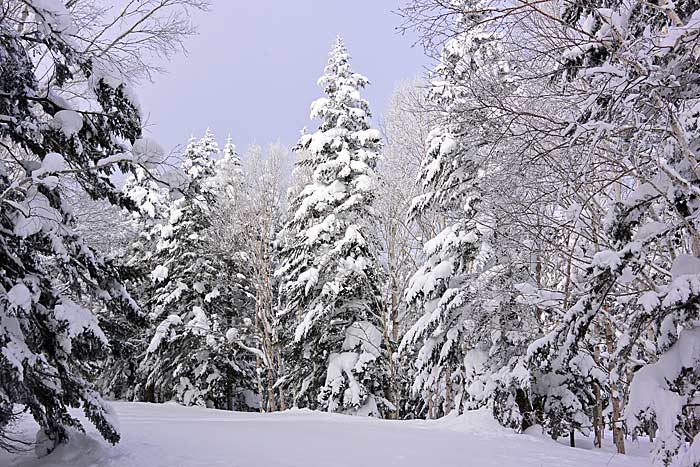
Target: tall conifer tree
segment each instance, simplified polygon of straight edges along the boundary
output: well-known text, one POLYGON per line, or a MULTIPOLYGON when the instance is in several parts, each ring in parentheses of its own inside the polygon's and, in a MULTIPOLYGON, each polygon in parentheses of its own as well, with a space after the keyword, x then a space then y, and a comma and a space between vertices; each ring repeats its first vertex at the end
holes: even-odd
POLYGON ((281 278, 286 307, 279 324, 285 347, 287 371, 286 382, 290 387, 296 405, 338 412, 379 415, 382 411, 386 353, 383 344, 380 324, 384 310, 379 287, 383 278, 377 260, 378 246, 368 226, 374 216, 372 205, 375 195, 375 169, 381 146, 379 132, 369 125, 370 113, 368 103, 360 97, 360 90, 368 84, 367 78, 351 71, 348 52, 339 37, 333 46, 325 73, 318 82, 327 95, 311 104, 311 117, 322 120, 316 133, 303 135, 296 149, 308 155, 303 161, 314 171, 312 181, 291 201, 289 220, 286 226, 289 237, 277 275, 281 278))
POLYGON ((216 212, 214 191, 215 163, 213 157, 219 150, 212 134, 208 130, 201 140, 192 139, 184 151, 182 168, 188 182, 183 195, 171 205, 168 220, 162 227, 154 258, 155 266, 151 274, 153 284, 147 303, 156 326, 146 351, 147 357, 142 366, 144 385, 141 392, 146 400, 164 401, 173 398, 182 404, 228 408, 241 407, 238 403, 252 380, 248 336, 250 320, 245 318, 250 306, 250 295, 247 290, 247 280, 240 265, 212 253, 207 237, 212 215, 216 212))

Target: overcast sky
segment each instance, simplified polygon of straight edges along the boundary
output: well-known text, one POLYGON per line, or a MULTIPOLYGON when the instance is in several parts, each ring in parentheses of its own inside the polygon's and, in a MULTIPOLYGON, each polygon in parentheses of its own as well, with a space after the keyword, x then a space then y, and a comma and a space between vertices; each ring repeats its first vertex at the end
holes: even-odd
POLYGON ((195 21, 199 26, 199 35, 187 41, 188 55, 176 57, 167 67, 169 73, 155 77, 155 83, 141 86, 139 96, 149 124, 147 133, 156 138, 166 150, 186 142, 191 134, 201 135, 208 125, 222 143, 229 131, 239 149, 243 150, 253 143, 263 144, 278 141, 288 145, 294 144, 302 127, 313 128, 308 119, 310 103, 322 94, 315 81, 322 74, 335 36, 342 35, 351 54, 354 70, 367 76, 371 83, 362 95, 369 100, 375 120, 383 113, 395 84, 423 74, 429 63, 419 46, 412 47, 415 38, 400 35, 395 29, 402 21, 393 11, 401 4, 399 0, 214 0, 211 12, 195 15, 195 21))

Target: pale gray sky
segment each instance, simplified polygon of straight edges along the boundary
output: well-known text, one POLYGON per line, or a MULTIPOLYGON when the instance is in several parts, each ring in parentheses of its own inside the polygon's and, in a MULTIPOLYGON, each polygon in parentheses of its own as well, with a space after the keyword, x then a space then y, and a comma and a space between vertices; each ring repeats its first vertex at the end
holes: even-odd
POLYGON ((229 132, 241 151, 252 143, 265 144, 279 140, 286 145, 294 144, 303 125, 315 129, 308 119, 310 103, 322 94, 315 81, 322 74, 331 45, 338 34, 342 36, 352 56, 353 70, 367 76, 371 83, 362 95, 369 100, 375 120, 385 111, 389 97, 396 83, 423 74, 429 62, 419 47, 412 47, 415 37, 401 36, 395 29, 402 20, 392 12, 403 2, 397 0, 214 0, 211 12, 196 15, 194 19, 199 26, 199 35, 187 41, 188 56, 178 56, 167 66, 168 74, 155 76, 155 83, 142 85, 139 90, 140 99, 149 124, 147 133, 156 138, 167 151, 186 142, 190 134, 201 135, 208 125, 221 143, 229 132))

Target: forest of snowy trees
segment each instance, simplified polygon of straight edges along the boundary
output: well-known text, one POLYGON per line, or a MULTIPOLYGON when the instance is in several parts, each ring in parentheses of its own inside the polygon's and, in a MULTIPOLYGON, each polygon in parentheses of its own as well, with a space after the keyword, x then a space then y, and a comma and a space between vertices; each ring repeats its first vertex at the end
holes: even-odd
POLYGON ((326 69, 319 71, 319 98, 310 104, 311 125, 291 150, 278 143, 237 150, 235 127, 226 135, 184 135, 182 148, 169 153, 144 133, 144 115, 133 85, 159 71, 153 60, 177 53, 194 30, 189 11, 208 8, 204 0, 150 0, 123 2, 123 10, 104 8, 89 0, 0 0, 0 449, 19 449, 11 428, 18 415, 28 411, 42 429, 37 441, 47 454, 82 426, 68 408, 80 408, 108 442, 119 443, 120 433, 108 400, 168 402, 227 410, 268 412, 299 408, 391 419, 434 419, 487 406, 499 423, 520 433, 535 427, 555 439, 589 435, 597 448, 612 443, 621 455, 630 441, 643 437, 653 442, 651 461, 660 466, 700 467, 700 3, 692 1, 549 0, 517 2, 498 0, 408 0, 399 12, 400 27, 413 31, 437 66, 423 78, 397 85, 386 113, 374 116, 362 93, 371 80, 356 72, 342 38, 332 43, 326 69))

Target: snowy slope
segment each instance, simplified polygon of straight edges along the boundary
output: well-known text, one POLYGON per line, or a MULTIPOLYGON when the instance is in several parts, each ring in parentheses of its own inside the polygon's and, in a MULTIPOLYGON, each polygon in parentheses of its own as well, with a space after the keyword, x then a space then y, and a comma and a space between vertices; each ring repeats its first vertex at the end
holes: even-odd
MULTIPOLYGON (((170 404, 113 403, 120 417, 123 440, 117 447, 110 447, 99 441, 93 429, 92 437, 74 437, 73 442, 38 461, 32 452, 21 455, 0 454, 0 466, 105 467, 119 466, 178 467, 210 466, 263 467, 295 466, 302 467, 391 466, 412 467, 450 466, 473 467, 645 467, 649 465, 641 450, 634 456, 616 456, 611 453, 569 448, 539 436, 519 435, 500 427, 483 411, 436 421, 390 421, 299 411, 271 414, 239 413, 187 407, 170 404)), ((36 426, 26 418, 16 428, 27 436, 34 433, 36 426)))

